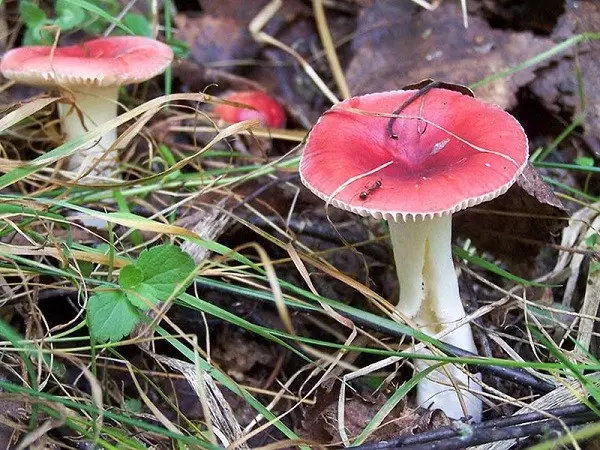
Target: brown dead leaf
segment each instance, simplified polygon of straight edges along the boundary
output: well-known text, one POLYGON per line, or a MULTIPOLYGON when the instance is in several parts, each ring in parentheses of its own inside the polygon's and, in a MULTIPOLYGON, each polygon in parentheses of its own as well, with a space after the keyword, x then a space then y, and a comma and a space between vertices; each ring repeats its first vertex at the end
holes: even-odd
MULTIPOLYGON (((339 392, 339 383, 330 383, 319 389, 316 398, 316 403, 305 411, 304 417, 299 434, 303 437, 319 443, 339 443, 341 439, 338 432, 337 411, 337 404, 339 392)), ((371 434, 368 440, 380 441, 403 435, 411 435, 450 424, 449 420, 441 410, 419 412, 408 407, 406 402, 402 401, 391 411, 382 424, 375 432, 371 434)), ((390 397, 380 392, 373 394, 356 395, 345 403, 345 426, 350 440, 357 437, 390 397)))
POLYGON ((556 196, 548 184, 544 182, 540 174, 529 163, 527 165, 519 178, 517 179, 516 184, 530 196, 534 198, 540 203, 561 210, 561 213, 565 211, 563 204, 556 196))
MULTIPOLYGON (((581 73, 585 103, 584 111, 586 115, 584 123, 584 133, 583 138, 596 155, 600 155, 600 41, 587 41, 573 50, 573 56, 564 58, 557 63, 541 71, 531 86, 532 92, 539 97, 545 107, 556 113, 561 113, 567 116, 574 116, 583 111, 580 104, 576 74, 578 67, 581 73)), ((583 0, 576 2, 567 2, 567 13, 560 19, 552 36, 557 40, 561 40, 574 34, 589 32, 597 32, 600 28, 600 2, 593 0, 583 0)))
POLYGON ((523 268, 531 267, 531 262, 547 242, 552 242, 562 227, 568 224, 563 219, 566 215, 563 205, 536 170, 528 164, 516 183, 502 196, 455 215, 453 223, 455 234, 470 239, 478 250, 488 252, 507 262, 515 264, 524 264, 523 268))
MULTIPOLYGON (((244 0, 242 8, 239 0, 221 0, 217 1, 211 0, 200 0, 201 7, 205 13, 216 17, 229 18, 243 25, 247 26, 271 0, 244 0)), ((270 34, 275 31, 269 27, 274 26, 278 28, 281 21, 290 22, 297 18, 299 14, 310 15, 311 9, 300 0, 285 0, 282 4, 271 23, 265 30, 270 34)))
MULTIPOLYGON (((0 422, 0 448, 5 449, 14 448, 17 443, 25 433, 26 428, 26 424, 31 407, 30 403, 25 397, 2 391, 0 391, 0 409, 2 412, 0 422)), ((15 379, 13 372, 5 368, 18 363, 16 360, 12 360, 12 357, 7 357, 4 363, 7 366, 0 366, 0 380, 4 381, 8 381, 19 385, 19 380, 15 379)), ((38 420, 42 419, 38 415, 38 420)))
POLYGON ((173 18, 177 28, 176 35, 178 39, 184 40, 190 47, 191 58, 198 63, 203 65, 211 63, 254 58, 259 48, 250 35, 246 26, 237 22, 234 18, 205 15, 195 17, 179 14, 173 18))
MULTIPOLYGON (((514 65, 548 49, 554 44, 550 39, 537 37, 529 32, 516 32, 492 29, 484 19, 470 16, 468 30, 463 27, 459 2, 445 2, 433 11, 427 11, 410 2, 400 2, 393 0, 374 1, 361 12, 353 45, 355 55, 346 72, 347 80, 353 95, 398 89, 405 85, 427 78, 463 84, 468 84, 480 80, 493 73, 514 65)), ((519 87, 525 85, 534 78, 533 70, 525 70, 477 89, 475 93, 479 97, 506 108, 514 106, 516 102, 515 94, 519 87)))

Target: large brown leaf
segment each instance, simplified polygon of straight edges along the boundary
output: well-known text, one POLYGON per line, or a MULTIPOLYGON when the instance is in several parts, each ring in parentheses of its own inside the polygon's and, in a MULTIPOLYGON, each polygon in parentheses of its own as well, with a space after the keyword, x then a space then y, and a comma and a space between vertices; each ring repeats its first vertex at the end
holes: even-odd
MULTIPOLYGON (((434 11, 427 11, 407 1, 381 0, 372 3, 361 12, 353 45, 355 55, 345 73, 353 95, 397 89, 425 78, 464 84, 473 83, 501 70, 519 63, 550 48, 554 44, 551 40, 534 36, 531 32, 517 32, 492 29, 482 18, 469 17, 469 29, 464 29, 459 2, 445 2, 434 11)), ((533 69, 519 72, 509 77, 478 88, 475 93, 479 97, 508 109, 515 105, 515 92, 534 78, 533 69)))

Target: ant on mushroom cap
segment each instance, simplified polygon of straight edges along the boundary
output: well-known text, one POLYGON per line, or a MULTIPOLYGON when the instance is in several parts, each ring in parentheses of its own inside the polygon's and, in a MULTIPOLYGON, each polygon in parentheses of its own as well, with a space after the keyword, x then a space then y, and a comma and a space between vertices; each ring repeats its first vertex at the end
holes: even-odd
POLYGON ((366 200, 370 194, 374 191, 378 189, 382 186, 382 182, 380 178, 372 184, 368 186, 365 186, 367 190, 360 192, 359 197, 362 200, 366 200))
MULTIPOLYGON (((396 140, 399 138, 393 131, 393 126, 398 117, 399 114, 411 104, 428 93, 431 89, 438 88, 446 89, 454 91, 473 97, 475 96, 472 90, 466 86, 457 84, 448 83, 440 81, 435 81, 431 79, 426 79, 414 84, 408 85, 403 87, 402 90, 408 90, 419 89, 416 93, 399 106, 397 109, 392 112, 393 117, 390 118, 387 125, 387 132, 389 137, 396 140)), ((421 121, 419 119, 418 126, 418 132, 423 135, 427 127, 427 123, 422 131, 420 128, 421 121)))

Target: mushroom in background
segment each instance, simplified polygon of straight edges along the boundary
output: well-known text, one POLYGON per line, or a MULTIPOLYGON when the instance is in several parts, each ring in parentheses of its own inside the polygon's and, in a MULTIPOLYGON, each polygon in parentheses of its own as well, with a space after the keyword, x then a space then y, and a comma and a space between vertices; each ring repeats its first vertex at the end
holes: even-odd
POLYGON ((217 104, 214 109, 215 114, 225 121, 231 123, 235 123, 252 119, 258 119, 264 126, 272 128, 282 128, 286 120, 286 114, 282 105, 276 100, 264 92, 248 90, 250 91, 239 91, 231 93, 223 98, 228 101, 246 105, 251 108, 236 107, 228 104, 217 104))
MULTIPOLYGON (((520 124, 501 108, 448 89, 433 88, 426 92, 411 90, 376 93, 352 98, 335 105, 321 117, 308 136, 300 166, 301 180, 315 195, 337 207, 362 215, 388 220, 400 290, 397 311, 412 319, 423 332, 433 335, 443 332, 465 317, 452 257, 451 242, 451 214, 502 195, 515 182, 527 163, 528 140, 520 124), (401 116, 390 122, 390 114, 403 104, 401 116), (393 124, 393 134, 387 130, 393 124)), ((445 365, 420 382, 417 388, 417 401, 420 406, 440 408, 451 418, 470 416, 477 421, 481 418, 482 403, 474 394, 481 386, 455 365, 445 365)), ((470 352, 477 353, 469 324, 465 324, 445 335, 441 340, 470 352)), ((426 361, 416 361, 417 370, 422 370, 429 365, 426 361)))
MULTIPOLYGON (((20 83, 38 86, 49 86, 58 88, 63 96, 73 102, 59 103, 59 113, 63 130, 68 139, 72 139, 94 128, 101 126, 117 116, 117 99, 120 86, 143 82, 163 72, 173 60, 173 52, 169 46, 153 39, 142 37, 127 36, 95 39, 82 44, 65 47, 33 46, 9 50, 0 61, 0 70, 5 77, 20 83)), ((117 136, 116 129, 111 129, 89 148, 70 157, 67 168, 76 173, 78 178, 90 171, 89 175, 82 178, 81 183, 91 183, 96 176, 109 176, 118 168, 118 152, 109 150, 117 136)))

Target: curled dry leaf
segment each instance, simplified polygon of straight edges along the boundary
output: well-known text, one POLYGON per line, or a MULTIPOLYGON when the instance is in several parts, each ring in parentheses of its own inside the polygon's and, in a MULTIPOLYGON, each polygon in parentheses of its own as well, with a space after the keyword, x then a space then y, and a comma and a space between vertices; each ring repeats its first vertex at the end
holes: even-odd
MULTIPOLYGON (((361 11, 353 44, 355 54, 346 72, 347 80, 353 95, 398 89, 408 84, 427 78, 465 84, 476 82, 491 74, 517 64, 550 48, 554 43, 549 39, 534 36, 532 32, 517 32, 492 29, 482 18, 470 17, 468 30, 463 27, 459 2, 443 2, 435 11, 426 11, 411 2, 400 2, 393 0, 374 1, 361 11)), ((529 69, 478 88, 475 92, 478 97, 506 108, 514 106, 516 102, 515 92, 534 78, 533 70, 529 69)))
POLYGON ((558 231, 567 224, 566 213, 562 204, 536 170, 529 163, 521 175, 507 193, 489 202, 484 203, 461 214, 456 214, 453 223, 455 233, 460 236, 471 239, 475 247, 482 251, 491 252, 494 256, 515 264, 532 262, 543 245, 554 238, 558 239, 558 231))

